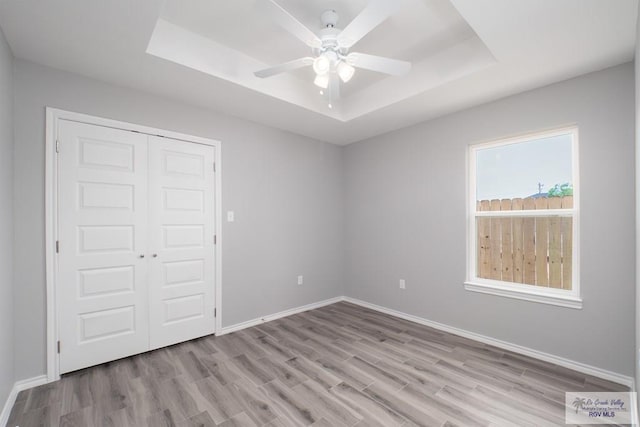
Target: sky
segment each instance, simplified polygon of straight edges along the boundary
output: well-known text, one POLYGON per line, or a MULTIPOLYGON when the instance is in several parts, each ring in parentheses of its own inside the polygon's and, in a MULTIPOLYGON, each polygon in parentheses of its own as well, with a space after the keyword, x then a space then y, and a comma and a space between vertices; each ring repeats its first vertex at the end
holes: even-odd
POLYGON ((523 198, 538 193, 538 183, 545 184, 541 191, 545 193, 556 184, 572 183, 571 135, 562 135, 525 142, 478 150, 476 157, 476 192, 477 200, 483 200, 513 198, 523 198))

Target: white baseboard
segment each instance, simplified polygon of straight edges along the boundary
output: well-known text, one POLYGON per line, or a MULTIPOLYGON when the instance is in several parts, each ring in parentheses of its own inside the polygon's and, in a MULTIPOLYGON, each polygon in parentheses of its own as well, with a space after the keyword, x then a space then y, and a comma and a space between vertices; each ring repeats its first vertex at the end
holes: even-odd
POLYGON ((596 367, 562 357, 486 336, 480 334, 433 321, 416 316, 349 297, 344 297, 343 301, 349 302, 358 305, 377 311, 443 331, 517 353, 561 366, 583 373, 627 386, 631 389, 635 391, 635 383, 634 378, 596 367))
POLYGON ((15 382, 12 390, 11 390, 0 415, 0 426, 6 426, 9 419, 10 414, 19 392, 25 390, 47 383, 47 375, 43 375, 35 377, 28 379, 15 382))
POLYGON ((223 335, 244 329, 265 323, 274 320, 296 314, 306 311, 333 304, 344 300, 344 297, 337 297, 286 310, 273 314, 268 315, 258 318, 222 328, 216 335, 223 335))

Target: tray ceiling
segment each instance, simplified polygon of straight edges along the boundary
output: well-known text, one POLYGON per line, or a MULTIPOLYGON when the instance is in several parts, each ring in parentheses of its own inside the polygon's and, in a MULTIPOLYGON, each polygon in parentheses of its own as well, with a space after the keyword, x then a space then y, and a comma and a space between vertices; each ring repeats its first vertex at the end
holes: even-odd
MULTIPOLYGON (((264 79, 255 78, 253 72, 266 67, 311 55, 311 49, 281 28, 267 16, 258 12, 254 0, 237 0, 230 2, 199 0, 186 3, 179 0, 167 0, 161 13, 147 49, 148 53, 262 93, 329 117, 346 122, 401 101, 465 75, 471 74, 495 63, 492 54, 450 2, 439 0, 401 0, 400 10, 364 37, 352 50, 409 61, 414 65, 408 76, 395 77, 365 70, 358 69, 350 82, 341 84, 339 99, 329 108, 327 102, 313 82, 313 71, 309 68, 264 79)), ((367 6, 366 1, 333 0, 316 0, 303 2, 294 0, 280 0, 278 3, 314 32, 321 29, 320 14, 327 9, 335 9, 339 15, 338 28, 343 28, 367 6)))

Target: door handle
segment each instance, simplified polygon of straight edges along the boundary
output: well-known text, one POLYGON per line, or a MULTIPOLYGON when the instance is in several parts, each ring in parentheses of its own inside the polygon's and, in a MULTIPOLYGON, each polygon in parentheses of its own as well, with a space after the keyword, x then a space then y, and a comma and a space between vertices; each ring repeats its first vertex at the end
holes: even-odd
POLYGON ((141 257, 141 259, 145 257, 145 255, 144 254, 140 254, 139 257, 140 259, 141 257))
POLYGON ((153 254, 152 256, 153 258, 157 258, 158 256, 158 254, 153 254))

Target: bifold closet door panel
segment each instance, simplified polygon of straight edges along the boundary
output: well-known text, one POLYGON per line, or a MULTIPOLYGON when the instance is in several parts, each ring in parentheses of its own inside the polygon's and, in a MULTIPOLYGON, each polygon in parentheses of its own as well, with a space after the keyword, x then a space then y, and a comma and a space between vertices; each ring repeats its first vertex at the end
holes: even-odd
POLYGON ((148 293, 147 287, 148 269, 146 250, 148 245, 147 160, 148 136, 137 133, 61 120, 58 129, 59 152, 58 159, 58 230, 59 248, 56 290, 60 352, 60 372, 64 373, 149 350, 148 293))
POLYGON ((215 247, 214 243, 215 175, 214 171, 215 147, 158 137, 149 136, 149 239, 152 256, 149 267, 150 323, 150 342, 153 349, 214 333, 215 329, 214 306, 215 290, 215 247))

